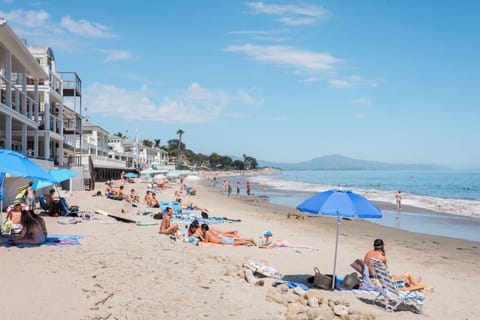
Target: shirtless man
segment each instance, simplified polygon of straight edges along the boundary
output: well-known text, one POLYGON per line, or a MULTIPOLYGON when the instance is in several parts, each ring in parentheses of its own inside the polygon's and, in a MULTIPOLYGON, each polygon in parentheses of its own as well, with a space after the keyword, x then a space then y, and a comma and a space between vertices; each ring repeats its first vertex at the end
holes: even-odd
MULTIPOLYGON (((364 258, 364 263, 368 266, 369 270, 369 274, 370 278, 375 278, 374 271, 371 266, 370 262, 370 258, 374 258, 384 263, 385 266, 387 266, 386 249, 385 251, 384 243, 382 239, 376 239, 374 242, 374 249, 368 252, 367 253, 364 258)), ((422 281, 422 277, 414 278, 410 272, 406 272, 400 275, 395 275, 391 277, 395 280, 404 279, 405 286, 416 286, 422 281)))
POLYGON ((398 210, 402 209, 401 208, 401 202, 402 198, 401 191, 398 191, 395 196, 396 200, 397 211, 398 210))
POLYGON ((235 245, 256 245, 255 241, 252 239, 240 239, 242 238, 234 239, 229 237, 223 236, 218 237, 214 235, 210 230, 209 232, 209 227, 206 223, 201 225, 202 235, 202 241, 206 243, 224 244, 235 245))
POLYGON ((33 210, 35 205, 36 191, 32 189, 33 181, 30 181, 26 189, 26 199, 25 203, 28 210, 33 210))
POLYGON ((175 234, 178 229, 178 224, 174 224, 172 225, 170 220, 173 213, 173 209, 170 207, 168 207, 164 216, 163 217, 160 227, 159 233, 162 234, 171 235, 175 234))

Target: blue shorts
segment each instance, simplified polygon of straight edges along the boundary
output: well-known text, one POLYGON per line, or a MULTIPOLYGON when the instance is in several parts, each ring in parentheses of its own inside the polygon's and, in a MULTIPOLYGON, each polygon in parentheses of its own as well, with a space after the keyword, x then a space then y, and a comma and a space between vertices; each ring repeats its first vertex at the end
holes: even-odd
POLYGON ((222 236, 220 239, 221 239, 222 244, 224 244, 233 245, 234 243, 234 239, 227 237, 222 236))

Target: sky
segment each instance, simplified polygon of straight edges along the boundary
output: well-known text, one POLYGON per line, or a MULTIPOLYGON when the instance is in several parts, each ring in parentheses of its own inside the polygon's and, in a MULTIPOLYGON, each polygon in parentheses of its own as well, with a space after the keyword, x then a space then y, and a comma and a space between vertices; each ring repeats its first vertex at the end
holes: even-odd
POLYGON ((327 155, 338 154, 358 159, 399 163, 437 164, 458 168, 480 168, 480 38, 479 1, 392 1, 233 1, 213 0, 141 1, 34 1, 0 0, 0 17, 4 17, 19 37, 26 39, 28 45, 52 47, 58 71, 76 71, 82 81, 82 114, 111 133, 121 133, 132 138, 137 131, 140 139, 160 139, 163 146, 171 139, 178 139, 177 130, 183 130, 182 142, 195 153, 236 156, 249 155, 259 160, 297 162, 327 155))

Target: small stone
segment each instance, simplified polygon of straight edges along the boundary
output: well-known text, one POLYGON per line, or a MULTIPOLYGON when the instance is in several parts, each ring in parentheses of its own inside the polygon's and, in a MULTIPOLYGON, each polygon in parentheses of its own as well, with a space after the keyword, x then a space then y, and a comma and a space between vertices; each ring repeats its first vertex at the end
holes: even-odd
POLYGON ((293 290, 293 292, 296 294, 302 297, 304 297, 306 292, 305 291, 305 290, 297 286, 297 288, 296 286, 293 290))
POLYGON ((253 270, 247 269, 244 270, 244 275, 245 279, 247 282, 248 283, 253 283, 255 282, 255 278, 252 271, 253 270))
POLYGON ((256 282, 255 285, 256 286, 264 286, 265 283, 264 280, 260 280, 256 282))
POLYGON ((340 317, 344 317, 348 316, 348 308, 346 306, 342 305, 338 304, 340 305, 335 305, 333 309, 334 314, 340 317))
POLYGON ((307 301, 308 306, 312 307, 313 308, 318 308, 319 306, 319 304, 317 298, 313 297, 311 299, 310 297, 307 301))
POLYGON ((285 293, 289 291, 289 289, 288 285, 284 284, 281 284, 277 286, 278 291, 282 292, 280 293, 285 293))
POLYGON ((312 298, 316 298, 319 304, 321 304, 323 301, 323 295, 321 291, 317 290, 308 290, 306 293, 306 298, 308 299, 312 298))
POLYGON ((287 314, 295 314, 295 315, 302 311, 302 309, 300 305, 295 303, 292 303, 288 305, 287 310, 287 314))

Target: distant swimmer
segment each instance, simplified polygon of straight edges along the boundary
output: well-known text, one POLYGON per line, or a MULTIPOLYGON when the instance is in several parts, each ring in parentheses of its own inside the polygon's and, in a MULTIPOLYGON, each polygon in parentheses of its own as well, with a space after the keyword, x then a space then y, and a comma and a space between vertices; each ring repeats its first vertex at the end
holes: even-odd
POLYGON ((401 208, 401 204, 402 196, 401 191, 398 191, 395 196, 396 200, 397 211, 398 210, 402 209, 401 208))

